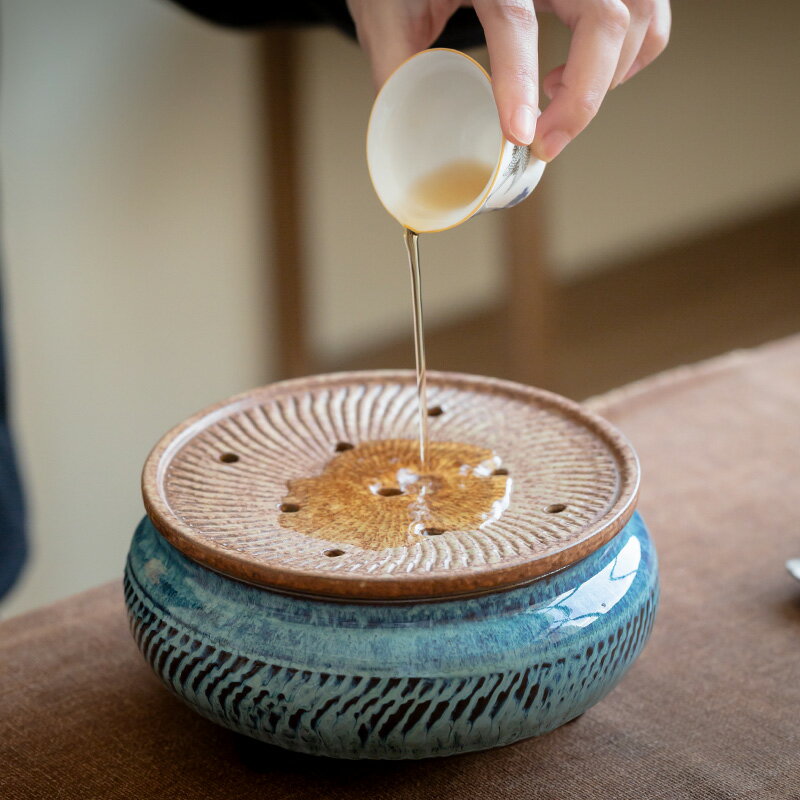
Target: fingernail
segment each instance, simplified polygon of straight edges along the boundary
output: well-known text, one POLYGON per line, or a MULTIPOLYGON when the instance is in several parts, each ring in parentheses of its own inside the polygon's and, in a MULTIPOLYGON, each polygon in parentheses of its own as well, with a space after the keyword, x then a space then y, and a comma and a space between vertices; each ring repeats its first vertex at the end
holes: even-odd
POLYGON ((531 143, 534 137, 536 124, 536 117, 532 108, 526 105, 522 105, 517 108, 512 116, 510 128, 513 135, 520 143, 527 145, 531 143))
POLYGON ((535 155, 540 159, 547 162, 551 161, 558 156, 570 141, 569 136, 561 131, 552 131, 543 138, 542 143, 537 143, 534 149, 535 155))

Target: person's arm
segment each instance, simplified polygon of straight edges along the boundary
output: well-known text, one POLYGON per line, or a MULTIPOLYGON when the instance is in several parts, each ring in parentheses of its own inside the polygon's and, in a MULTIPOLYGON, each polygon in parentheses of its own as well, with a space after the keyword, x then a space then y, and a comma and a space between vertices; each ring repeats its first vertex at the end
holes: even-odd
POLYGON ((258 28, 274 25, 301 25, 332 24, 355 36, 355 28, 344 0, 292 0, 288 2, 252 2, 252 0, 172 0, 175 4, 208 21, 224 26, 242 28, 258 28))
MULTIPOLYGON (((206 20, 223 26, 250 29, 282 25, 298 26, 311 25, 330 25, 356 40, 356 27, 345 0, 295 0, 283 3, 255 3, 250 0, 172 0, 175 4, 206 20)), ((430 43, 438 47, 464 49, 485 44, 483 30, 473 8, 457 8, 445 22, 443 29, 430 43)))

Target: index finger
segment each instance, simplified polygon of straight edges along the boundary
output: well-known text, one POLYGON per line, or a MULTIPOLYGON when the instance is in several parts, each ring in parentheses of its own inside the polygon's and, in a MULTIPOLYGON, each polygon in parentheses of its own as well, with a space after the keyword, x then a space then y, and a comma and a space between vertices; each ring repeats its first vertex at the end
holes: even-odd
MULTIPOLYGON (((534 151, 539 158, 549 161, 556 157, 571 140, 581 132, 596 114, 612 82, 630 19, 626 6, 619 0, 594 0, 581 3, 573 27, 573 34, 561 84, 556 90, 554 98, 539 119, 534 151)), ((566 14, 574 13, 574 3, 564 4, 566 14)), ((554 2, 553 7, 557 14, 563 2, 554 2)))
POLYGON ((474 0, 473 5, 483 27, 488 48, 492 71, 493 90, 502 129, 506 138, 519 145, 529 145, 533 139, 538 111, 538 26, 532 0, 474 0))

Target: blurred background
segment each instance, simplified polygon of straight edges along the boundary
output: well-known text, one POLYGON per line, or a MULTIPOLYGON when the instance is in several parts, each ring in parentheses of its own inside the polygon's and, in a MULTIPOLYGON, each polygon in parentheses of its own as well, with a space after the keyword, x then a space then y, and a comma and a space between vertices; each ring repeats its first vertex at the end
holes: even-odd
MULTIPOLYGON (((259 384, 292 375, 336 369, 413 366, 410 295, 400 231, 375 198, 366 171, 363 142, 373 92, 367 62, 356 45, 331 29, 246 34, 215 28, 157 0, 2 0, 2 166, 4 286, 15 424, 31 513, 32 555, 19 586, 0 608, 7 616, 120 576, 127 547, 140 515, 139 472, 150 447, 168 428, 207 404, 259 384)), ((550 166, 533 197, 513 211, 480 217, 451 232, 422 237, 423 281, 430 368, 502 376, 544 386, 580 399, 673 366, 800 331, 800 130, 799 4, 786 0, 752 4, 730 0, 673 0, 674 25, 670 46, 654 65, 609 96, 597 120, 550 166)), ((561 63, 567 39, 557 26, 543 22, 544 65, 561 63)))

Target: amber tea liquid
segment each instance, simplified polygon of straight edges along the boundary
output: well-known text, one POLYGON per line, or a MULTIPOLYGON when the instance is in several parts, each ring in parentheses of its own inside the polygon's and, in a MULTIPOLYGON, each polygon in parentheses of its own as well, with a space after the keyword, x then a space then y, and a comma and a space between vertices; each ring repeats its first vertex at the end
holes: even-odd
POLYGON ((280 523, 282 527, 333 542, 374 549, 409 546, 422 538, 435 537, 450 531, 477 529, 498 519, 507 508, 512 480, 500 465, 500 459, 488 449, 456 442, 431 442, 427 453, 428 465, 425 471, 419 468, 417 442, 407 439, 367 441, 344 449, 327 463, 322 473, 313 477, 290 480, 281 507, 280 523))
POLYGON ((406 201, 408 218, 437 214, 469 205, 481 195, 494 170, 494 166, 472 160, 458 160, 443 166, 423 176, 412 185, 406 201))

